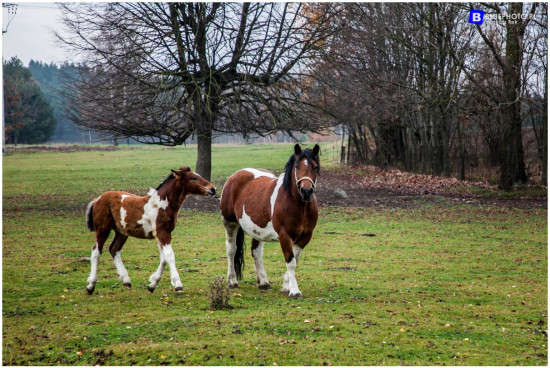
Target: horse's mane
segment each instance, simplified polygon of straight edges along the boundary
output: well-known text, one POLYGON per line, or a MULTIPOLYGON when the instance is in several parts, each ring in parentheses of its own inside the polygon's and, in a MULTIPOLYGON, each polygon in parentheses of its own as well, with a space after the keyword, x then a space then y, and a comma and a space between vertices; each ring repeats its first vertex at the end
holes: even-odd
MULTIPOLYGON (((172 170, 172 173, 168 175, 165 179, 156 189, 158 191, 163 185, 167 184, 170 180, 174 178, 174 174, 175 172, 176 171, 172 170)), ((182 167, 178 170, 181 171, 187 172, 191 171, 190 167, 184 166, 186 167, 182 167)))
MULTIPOLYGON (((292 154, 289 159, 285 166, 284 173, 283 184, 283 188, 288 191, 290 190, 292 181, 291 171, 295 164, 296 160, 296 155, 292 154)), ((314 156, 311 149, 307 148, 303 150, 298 158, 298 162, 306 158, 310 161, 314 161, 318 166, 320 170, 320 164, 318 156, 314 156)))
POLYGON ((157 191, 161 189, 160 188, 168 182, 173 178, 174 178, 173 174, 171 173, 170 173, 161 184, 160 183, 156 189, 157 191))

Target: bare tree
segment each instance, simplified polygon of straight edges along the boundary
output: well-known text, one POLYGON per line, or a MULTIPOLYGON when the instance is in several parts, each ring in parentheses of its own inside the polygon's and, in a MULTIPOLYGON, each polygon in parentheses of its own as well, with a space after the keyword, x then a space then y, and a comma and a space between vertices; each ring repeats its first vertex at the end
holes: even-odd
POLYGON ((500 168, 500 185, 509 188, 514 182, 526 180, 522 138, 524 131, 536 142, 539 162, 546 167, 545 144, 546 124, 539 123, 547 116, 546 84, 547 76, 547 4, 480 4, 472 5, 453 3, 349 3, 341 5, 343 10, 331 23, 337 27, 343 17, 346 23, 317 64, 317 97, 320 105, 330 112, 338 123, 345 125, 359 160, 372 164, 401 166, 408 170, 448 176, 453 170, 465 179, 466 167, 489 161, 500 168), (482 27, 467 22, 470 8, 487 10, 486 24, 482 27), (498 14, 502 22, 493 23, 487 19, 498 14), (527 120, 531 122, 532 132, 524 124, 527 120))
POLYGON ((198 142, 197 171, 209 180, 211 171, 211 142, 214 132, 231 132, 269 134, 278 131, 318 131, 324 128, 324 120, 315 117, 314 108, 302 98, 303 84, 307 83, 308 61, 316 55, 322 43, 335 29, 326 27, 333 5, 327 4, 313 8, 306 4, 274 3, 143 3, 124 3, 60 5, 64 12, 64 22, 71 36, 59 38, 71 49, 83 55, 87 68, 77 84, 77 92, 72 95, 72 116, 80 124, 123 137, 130 137, 146 143, 179 145, 195 134, 198 142))
POLYGON ((450 154, 452 128, 455 124, 454 112, 459 92, 460 70, 459 64, 449 57, 449 49, 460 49, 471 40, 472 34, 458 17, 459 10, 451 4, 422 3, 402 4, 359 3, 345 5, 347 25, 337 38, 338 42, 329 49, 318 69, 320 78, 326 86, 324 93, 331 97, 326 102, 332 104, 328 108, 347 127, 357 152, 362 160, 367 161, 369 156, 380 165, 401 164, 407 169, 439 175, 451 175, 450 154), (374 141, 376 149, 372 151, 374 141))
POLYGON ((500 88, 483 88, 479 78, 477 80, 474 75, 478 65, 463 63, 463 70, 470 81, 482 93, 498 106, 499 132, 500 144, 498 159, 501 170, 499 186, 505 189, 509 189, 517 182, 527 182, 527 176, 524 159, 521 104, 522 79, 522 70, 525 53, 524 45, 526 28, 535 15, 539 3, 533 3, 527 6, 527 12, 524 12, 524 5, 520 3, 509 3, 505 4, 493 3, 485 3, 475 4, 468 6, 472 9, 483 9, 487 12, 486 19, 490 15, 494 22, 486 22, 487 27, 483 28, 479 24, 475 25, 482 42, 494 59, 498 68, 493 74, 500 78, 500 88))

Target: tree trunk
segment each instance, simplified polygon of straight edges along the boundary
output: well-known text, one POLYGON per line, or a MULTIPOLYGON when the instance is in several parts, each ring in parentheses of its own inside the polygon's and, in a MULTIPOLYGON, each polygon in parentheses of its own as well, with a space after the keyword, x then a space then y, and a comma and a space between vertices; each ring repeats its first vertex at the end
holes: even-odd
POLYGON ((548 163, 547 158, 548 160, 547 133, 548 127, 547 123, 548 119, 548 100, 547 91, 548 87, 547 80, 547 75, 545 78, 545 86, 543 110, 544 111, 543 116, 542 126, 543 131, 542 138, 542 146, 541 169, 542 169, 541 176, 541 184, 547 186, 547 167, 548 163))
MULTIPOLYGON (((500 187, 504 189, 511 189, 515 182, 526 182, 527 178, 524 161, 524 157, 522 141, 522 122, 520 112, 520 104, 519 93, 521 86, 522 44, 524 32, 520 21, 508 21, 507 26, 505 60, 505 67, 503 71, 505 101, 501 106, 501 111, 503 134, 503 151, 501 157, 501 175, 499 183, 500 187)), ((509 14, 522 14, 523 3, 509 3, 509 14)))
POLYGON ((465 152, 463 142, 462 128, 461 125, 464 124, 464 120, 466 120, 462 117, 458 118, 456 127, 457 127, 458 148, 459 160, 459 180, 465 180, 465 152))
POLYGON ((209 181, 211 180, 211 157, 212 135, 212 130, 207 130, 205 131, 197 132, 198 149, 196 165, 196 172, 202 176, 205 179, 209 181))

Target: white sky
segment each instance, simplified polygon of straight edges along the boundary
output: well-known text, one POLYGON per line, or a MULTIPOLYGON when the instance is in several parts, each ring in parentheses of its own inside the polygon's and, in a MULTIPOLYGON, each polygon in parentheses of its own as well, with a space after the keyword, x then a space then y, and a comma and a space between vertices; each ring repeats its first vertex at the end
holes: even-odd
MULTIPOLYGON (((61 29, 60 13, 55 2, 30 2, 8 1, 2 3, 13 3, 17 4, 17 13, 9 25, 7 32, 2 35, 2 56, 3 60, 8 60, 12 57, 17 56, 27 67, 30 60, 41 61, 47 63, 53 62, 59 64, 65 61, 71 61, 64 50, 59 46, 53 34, 53 30, 60 31, 61 29)), ((3 7, 3 12, 2 25, 4 31, 7 20, 7 10, 3 7)))

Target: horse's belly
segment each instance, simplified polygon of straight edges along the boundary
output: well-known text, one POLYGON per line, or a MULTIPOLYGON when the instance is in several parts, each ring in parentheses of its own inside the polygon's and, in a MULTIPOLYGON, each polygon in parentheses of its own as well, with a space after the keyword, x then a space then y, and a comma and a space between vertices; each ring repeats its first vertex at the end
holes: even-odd
POLYGON ((117 230, 123 234, 140 239, 153 239, 154 237, 153 233, 151 232, 145 232, 141 226, 136 227, 132 227, 126 226, 128 227, 122 228, 118 227, 117 230))
POLYGON ((239 223, 243 230, 247 234, 254 239, 265 242, 274 242, 279 240, 278 235, 273 226, 270 220, 265 227, 261 227, 254 223, 250 217, 243 211, 243 216, 239 219, 239 223))

